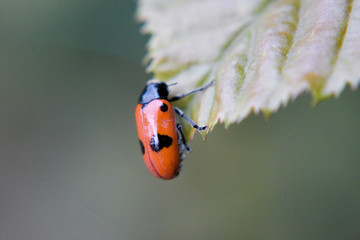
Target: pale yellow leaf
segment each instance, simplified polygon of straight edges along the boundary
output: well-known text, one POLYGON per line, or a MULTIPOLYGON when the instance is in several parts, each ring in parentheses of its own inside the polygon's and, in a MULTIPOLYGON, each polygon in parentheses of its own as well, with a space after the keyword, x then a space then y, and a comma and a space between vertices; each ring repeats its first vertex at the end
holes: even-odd
POLYGON ((196 96, 186 105, 186 110, 200 125, 209 125, 211 129, 219 121, 228 126, 235 122, 239 122, 252 112, 257 113, 262 112, 267 115, 275 111, 304 92, 311 92, 315 102, 333 95, 338 96, 348 82, 354 90, 359 85, 360 77, 360 0, 254 0, 250 1, 230 0, 140 0, 138 4, 138 18, 144 22, 143 32, 151 34, 147 59, 150 60, 148 71, 153 72, 154 77, 163 81, 178 82, 173 92, 186 92, 215 78, 215 86, 196 96))

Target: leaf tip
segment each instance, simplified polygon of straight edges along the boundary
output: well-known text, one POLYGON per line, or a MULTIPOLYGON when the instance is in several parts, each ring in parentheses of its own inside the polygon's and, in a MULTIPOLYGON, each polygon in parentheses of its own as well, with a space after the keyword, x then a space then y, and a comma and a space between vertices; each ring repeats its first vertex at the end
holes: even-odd
POLYGON ((269 120, 272 114, 272 111, 270 109, 266 108, 267 109, 263 109, 262 112, 264 116, 267 121, 269 120))
POLYGON ((334 96, 335 95, 330 94, 316 93, 317 94, 312 93, 313 99, 312 97, 312 101, 311 103, 312 107, 314 107, 321 102, 330 98, 334 96))
POLYGON ((203 141, 206 141, 206 136, 207 138, 208 131, 201 131, 200 133, 203 141))

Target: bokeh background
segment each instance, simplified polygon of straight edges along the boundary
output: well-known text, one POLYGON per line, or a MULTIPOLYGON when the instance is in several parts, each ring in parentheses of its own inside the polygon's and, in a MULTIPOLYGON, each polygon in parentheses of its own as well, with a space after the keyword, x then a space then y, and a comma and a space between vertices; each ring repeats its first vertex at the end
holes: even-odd
POLYGON ((193 151, 186 159, 181 175, 173 181, 163 181, 155 178, 147 171, 139 150, 134 117, 134 109, 139 94, 148 78, 141 62, 146 53, 145 47, 148 36, 139 35, 140 24, 134 21, 135 1, 125 0, 78 0, 49 0, 24 1, 0 0, 0 240, 59 240, 196 239, 360 239, 360 94, 347 89, 339 99, 330 99, 312 108, 310 96, 304 95, 267 121, 261 116, 251 116, 240 124, 226 130, 219 124, 203 143, 198 133, 190 143, 193 151))

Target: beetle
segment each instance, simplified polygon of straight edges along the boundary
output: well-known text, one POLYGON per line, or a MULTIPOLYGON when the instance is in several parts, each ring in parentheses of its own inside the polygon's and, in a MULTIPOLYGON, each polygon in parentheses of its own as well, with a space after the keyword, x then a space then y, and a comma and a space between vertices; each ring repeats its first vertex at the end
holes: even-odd
POLYGON ((184 94, 169 98, 169 87, 176 84, 167 84, 164 82, 148 82, 139 98, 135 111, 135 116, 139 141, 141 150, 146 166, 153 175, 159 178, 166 179, 171 179, 179 175, 184 155, 185 148, 189 153, 191 150, 187 144, 183 133, 181 124, 176 122, 175 113, 185 119, 191 126, 199 131, 207 130, 207 126, 199 126, 191 119, 179 108, 171 105, 171 102, 176 101, 194 93, 202 91, 214 84, 214 80, 209 83, 201 87, 184 94))

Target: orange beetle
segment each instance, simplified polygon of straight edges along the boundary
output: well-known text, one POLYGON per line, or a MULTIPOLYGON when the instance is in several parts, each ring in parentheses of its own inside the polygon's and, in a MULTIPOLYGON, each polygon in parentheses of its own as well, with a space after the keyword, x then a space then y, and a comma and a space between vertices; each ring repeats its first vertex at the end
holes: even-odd
POLYGON ((182 163, 183 155, 183 150, 191 151, 186 143, 184 135, 182 131, 182 126, 176 122, 175 113, 177 113, 191 124, 195 128, 200 131, 206 130, 207 126, 200 127, 193 121, 183 113, 181 109, 172 106, 170 102, 178 100, 193 93, 204 90, 213 84, 212 80, 209 84, 185 94, 168 99, 169 94, 168 85, 163 82, 150 83, 146 85, 139 99, 135 112, 135 116, 137 127, 139 141, 144 160, 147 167, 154 176, 164 179, 171 179, 175 177, 179 174, 182 163))

